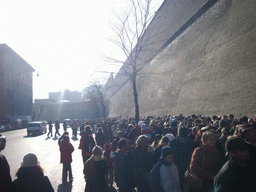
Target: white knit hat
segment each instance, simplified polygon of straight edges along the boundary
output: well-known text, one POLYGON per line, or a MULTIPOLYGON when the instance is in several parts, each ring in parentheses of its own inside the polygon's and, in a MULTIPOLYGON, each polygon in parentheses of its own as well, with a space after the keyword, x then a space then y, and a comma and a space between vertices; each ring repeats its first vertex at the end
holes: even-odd
POLYGON ((39 165, 39 163, 36 155, 32 153, 30 153, 26 154, 23 158, 22 167, 31 167, 39 165))

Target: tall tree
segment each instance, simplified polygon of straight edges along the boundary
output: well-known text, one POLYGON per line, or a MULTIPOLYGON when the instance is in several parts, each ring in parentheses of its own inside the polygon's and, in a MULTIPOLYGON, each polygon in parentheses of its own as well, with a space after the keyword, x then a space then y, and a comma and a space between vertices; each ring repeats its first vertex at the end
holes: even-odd
POLYGON ((120 70, 122 74, 126 76, 131 80, 132 84, 133 93, 135 109, 135 120, 137 124, 139 121, 139 105, 137 87, 137 77, 140 72, 140 68, 145 64, 146 60, 145 54, 148 50, 148 43, 147 38, 150 38, 145 35, 146 30, 148 25, 152 19, 153 15, 151 9, 151 0, 130 0, 128 4, 127 10, 121 15, 117 15, 117 19, 112 25, 117 38, 111 41, 117 45, 123 52, 127 58, 125 62, 120 61, 119 59, 108 57, 106 58, 109 60, 116 63, 122 63, 122 66, 120 70))

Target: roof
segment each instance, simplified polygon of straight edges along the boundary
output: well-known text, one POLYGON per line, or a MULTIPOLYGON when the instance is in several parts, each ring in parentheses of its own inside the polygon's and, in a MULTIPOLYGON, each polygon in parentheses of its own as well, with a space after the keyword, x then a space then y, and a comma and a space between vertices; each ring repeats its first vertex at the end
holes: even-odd
POLYGON ((0 48, 2 48, 7 52, 5 53, 9 53, 14 55, 18 57, 18 59, 19 59, 28 66, 31 70, 33 72, 36 70, 27 62, 18 54, 12 49, 7 45, 5 44, 0 44, 0 48))

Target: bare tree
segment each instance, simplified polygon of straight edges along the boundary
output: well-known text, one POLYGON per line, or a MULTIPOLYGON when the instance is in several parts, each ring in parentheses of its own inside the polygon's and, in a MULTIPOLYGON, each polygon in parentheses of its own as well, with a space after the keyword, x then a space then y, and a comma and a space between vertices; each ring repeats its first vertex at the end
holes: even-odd
POLYGON ((105 99, 105 89, 103 85, 98 82, 93 82, 87 89, 86 87, 85 94, 85 98, 91 100, 91 102, 95 105, 97 112, 99 118, 100 113, 100 109, 101 107, 102 111, 103 116, 104 120, 106 117, 106 113, 107 105, 105 99), (100 108, 99 106, 99 105, 101 106, 100 108))
POLYGON ((137 124, 139 121, 139 107, 137 87, 137 76, 140 75, 140 68, 145 64, 146 60, 145 54, 148 50, 148 43, 147 38, 149 37, 145 35, 148 26, 153 17, 151 10, 151 0, 130 0, 128 9, 124 12, 123 16, 117 15, 117 20, 112 25, 114 31, 117 37, 117 38, 111 41, 117 45, 123 52, 127 58, 125 62, 115 58, 108 57, 106 58, 114 63, 122 63, 122 66, 120 70, 122 74, 128 77, 132 83, 133 94, 135 107, 135 120, 137 124))

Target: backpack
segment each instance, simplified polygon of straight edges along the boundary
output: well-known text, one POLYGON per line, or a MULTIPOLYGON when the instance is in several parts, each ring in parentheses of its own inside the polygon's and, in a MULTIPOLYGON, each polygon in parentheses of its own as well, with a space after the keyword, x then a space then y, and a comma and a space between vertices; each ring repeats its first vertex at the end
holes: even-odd
POLYGON ((95 145, 95 143, 93 137, 90 135, 86 136, 85 135, 84 144, 84 148, 86 152, 92 152, 92 150, 95 145))

